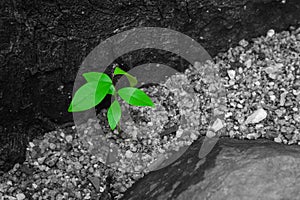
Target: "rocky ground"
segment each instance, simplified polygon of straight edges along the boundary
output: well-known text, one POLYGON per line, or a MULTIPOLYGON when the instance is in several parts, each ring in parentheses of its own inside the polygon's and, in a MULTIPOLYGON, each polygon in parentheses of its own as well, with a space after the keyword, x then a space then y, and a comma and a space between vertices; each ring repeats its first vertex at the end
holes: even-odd
MULTIPOLYGON (((72 114, 67 111, 76 75, 80 65, 89 52, 104 40, 117 33, 137 27, 163 27, 178 31, 194 39, 204 47, 212 57, 237 45, 242 38, 248 40, 265 34, 271 27, 278 32, 288 29, 290 25, 298 26, 300 19, 300 0, 188 0, 165 1, 149 0, 103 0, 99 1, 91 0, 73 0, 69 1, 59 0, 54 1, 48 0, 35 1, 13 0, 0 0, 0 112, 0 175, 13 167, 15 163, 24 162, 26 149, 28 142, 39 136, 56 129, 58 125, 73 122, 72 114)), ((187 62, 175 55, 153 50, 143 50, 125 55, 116 60, 117 64, 127 69, 145 63, 162 63, 168 66, 172 66, 181 72, 189 66, 187 62)), ((108 105, 100 105, 98 110, 108 105)))
POLYGON ((299 147, 299 139, 300 57, 300 28, 291 27, 289 31, 279 33, 269 30, 266 35, 248 41, 242 40, 239 45, 214 58, 214 63, 210 62, 203 66, 196 64, 192 66, 183 74, 173 76, 162 86, 145 89, 157 105, 155 109, 146 108, 138 110, 130 109, 136 124, 125 124, 126 130, 124 135, 110 132, 106 128, 103 134, 99 134, 100 128, 108 125, 92 121, 77 127, 77 132, 74 126, 50 132, 41 137, 30 142, 26 152, 26 161, 22 164, 16 164, 13 169, 1 176, 0 191, 1 198, 14 199, 118 199, 122 197, 126 199, 200 199, 236 199, 250 199, 256 195, 257 199, 295 199, 299 196, 297 192, 298 157, 299 147), (214 118, 216 109, 225 118, 218 123, 219 130, 211 133, 222 137, 212 152, 203 159, 199 159, 197 155, 207 129, 214 118), (183 154, 178 161, 169 166, 163 161, 176 160, 176 151, 183 154), (218 69, 218 81, 209 76, 210 69, 218 69), (181 151, 180 147, 191 145, 191 149, 181 151), (260 188, 259 193, 255 188, 247 189, 254 184, 260 188), (257 140, 251 141, 228 139, 230 138, 257 140), (158 88, 164 93, 156 96, 158 88), (287 147, 275 143, 285 143, 287 147), (164 91, 164 87, 173 92, 164 91), (168 131, 174 125, 178 126, 168 131), (282 184, 287 185, 282 190, 282 184), (217 182, 215 176, 220 178, 217 182))

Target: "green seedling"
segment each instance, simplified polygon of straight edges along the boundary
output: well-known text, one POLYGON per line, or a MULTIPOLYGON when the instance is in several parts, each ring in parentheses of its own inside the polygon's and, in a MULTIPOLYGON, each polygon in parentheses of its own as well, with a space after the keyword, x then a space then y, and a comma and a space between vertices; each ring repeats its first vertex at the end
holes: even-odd
POLYGON ((114 97, 114 101, 110 106, 107 113, 107 117, 110 127, 113 131, 118 125, 118 128, 122 113, 121 107, 117 99, 117 95, 127 103, 134 106, 145 106, 156 107, 152 101, 149 96, 139 89, 134 87, 138 82, 136 78, 118 67, 116 67, 113 75, 125 75, 130 83, 130 87, 126 87, 122 88, 117 91, 114 86, 110 77, 106 73, 92 72, 84 73, 83 76, 86 79, 87 83, 80 87, 76 92, 72 100, 68 109, 68 112, 78 112, 87 110, 99 104, 105 97, 108 93, 114 97))

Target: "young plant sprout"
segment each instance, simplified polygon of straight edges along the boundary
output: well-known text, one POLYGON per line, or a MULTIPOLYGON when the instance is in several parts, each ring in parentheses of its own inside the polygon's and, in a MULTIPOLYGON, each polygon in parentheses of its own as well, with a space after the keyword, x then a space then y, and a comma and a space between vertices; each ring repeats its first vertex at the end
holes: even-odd
POLYGON ((114 99, 113 103, 110 106, 107 113, 107 117, 110 127, 113 131, 118 125, 118 128, 122 113, 121 107, 117 99, 117 95, 118 96, 130 105, 137 106, 145 106, 156 107, 148 95, 143 91, 139 89, 134 87, 138 83, 136 78, 118 67, 116 67, 114 71, 113 75, 125 75, 130 83, 130 87, 121 88, 117 92, 112 82, 112 80, 106 73, 92 72, 84 73, 83 76, 86 79, 87 83, 80 87, 76 92, 72 100, 68 109, 68 112, 78 112, 87 110, 97 105, 104 99, 107 94, 113 95, 114 99))

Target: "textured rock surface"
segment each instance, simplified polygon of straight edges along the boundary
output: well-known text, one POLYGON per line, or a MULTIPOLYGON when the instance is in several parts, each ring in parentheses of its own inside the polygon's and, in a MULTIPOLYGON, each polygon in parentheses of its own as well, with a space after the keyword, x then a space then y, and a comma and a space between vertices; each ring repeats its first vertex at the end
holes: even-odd
MULTIPOLYGON (((53 129, 57 123, 61 124, 72 121, 72 115, 67 110, 74 79, 80 64, 88 53, 102 41, 116 33, 136 27, 152 26, 167 27, 185 34, 199 42, 213 56, 237 44, 243 38, 248 39, 265 34, 271 27, 276 31, 285 30, 292 25, 298 25, 300 5, 299 0, 289 0, 284 4, 277 0, 234 0, 153 1, 128 0, 104 1, 41 1, 37 2, 16 0, 12 1, 6 0, 0 2, 0 105, 0 171, 7 171, 14 163, 23 161, 25 157, 25 147, 29 140, 53 129)), ((139 51, 116 60, 120 65, 130 67, 149 62, 155 63, 159 62, 171 66, 182 66, 183 61, 174 55, 153 51, 139 51)))
POLYGON ((181 158, 169 167, 149 174, 135 184, 132 188, 128 190, 123 199, 130 200, 139 199, 150 200, 154 199, 165 200, 169 199, 186 200, 202 200, 206 199, 217 200, 241 200, 266 199, 271 200, 285 199, 294 200, 299 199, 300 193, 300 180, 299 176, 300 170, 300 146, 288 146, 265 140, 260 140, 246 141, 223 138, 219 140, 212 152, 210 152, 206 158, 199 160, 197 156, 202 140, 196 142, 190 148, 181 158))

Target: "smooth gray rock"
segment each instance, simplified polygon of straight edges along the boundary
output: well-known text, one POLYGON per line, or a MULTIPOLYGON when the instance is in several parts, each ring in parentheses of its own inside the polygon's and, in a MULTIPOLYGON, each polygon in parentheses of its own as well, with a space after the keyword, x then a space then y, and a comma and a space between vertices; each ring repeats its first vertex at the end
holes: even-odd
POLYGON ((129 189, 124 196, 122 200, 148 199, 169 200, 202 200, 206 199, 213 200, 274 200, 295 200, 300 198, 300 147, 295 145, 291 146, 276 143, 266 140, 238 140, 226 138, 221 138, 211 152, 203 159, 198 159, 198 152, 201 146, 202 139, 195 142, 185 153, 181 158, 171 165, 158 171, 152 172, 140 180, 129 189))

